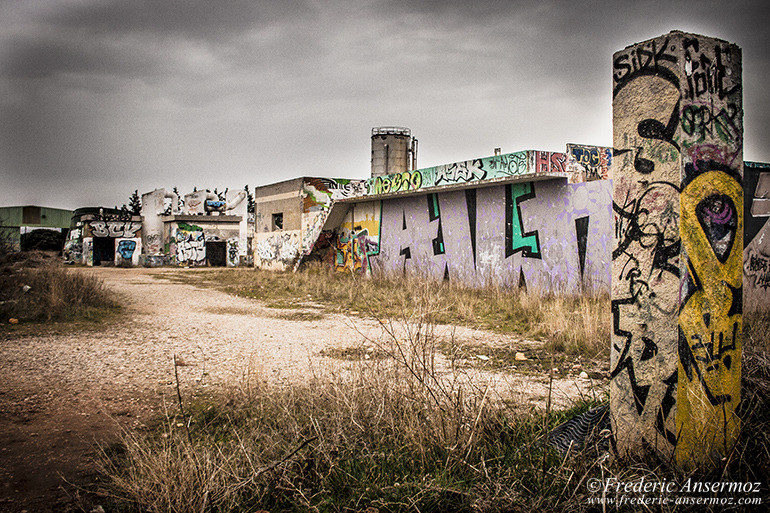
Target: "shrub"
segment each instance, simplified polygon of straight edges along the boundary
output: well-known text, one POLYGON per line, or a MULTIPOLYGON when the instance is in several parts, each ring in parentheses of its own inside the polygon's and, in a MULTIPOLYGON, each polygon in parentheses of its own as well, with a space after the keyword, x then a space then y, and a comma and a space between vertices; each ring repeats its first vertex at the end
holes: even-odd
POLYGON ((20 252, 16 258, 8 258, 0 268, 0 319, 7 321, 10 317, 25 321, 73 320, 80 318, 92 318, 97 317, 106 311, 118 308, 100 279, 94 276, 63 268, 57 263, 44 258, 38 253, 25 254, 20 252))

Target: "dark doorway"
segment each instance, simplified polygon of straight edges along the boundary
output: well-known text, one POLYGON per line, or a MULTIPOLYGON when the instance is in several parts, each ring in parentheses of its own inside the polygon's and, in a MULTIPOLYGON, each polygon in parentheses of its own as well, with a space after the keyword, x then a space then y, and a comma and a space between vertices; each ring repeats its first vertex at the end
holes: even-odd
POLYGON ((115 239, 110 237, 95 237, 93 240, 93 265, 109 265, 114 264, 115 254, 115 239))
POLYGON ((219 267, 226 266, 226 241, 206 241, 206 256, 208 265, 214 267, 219 267))

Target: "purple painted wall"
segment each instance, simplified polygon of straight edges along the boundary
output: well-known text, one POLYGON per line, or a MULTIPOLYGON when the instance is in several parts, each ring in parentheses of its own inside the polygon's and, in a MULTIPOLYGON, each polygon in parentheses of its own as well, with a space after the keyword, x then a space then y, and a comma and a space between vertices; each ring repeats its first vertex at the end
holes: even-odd
POLYGON ((582 282, 598 290, 609 290, 612 234, 611 227, 611 180, 600 180, 586 183, 568 184, 560 180, 519 183, 433 194, 411 195, 382 201, 379 253, 370 257, 372 268, 394 273, 414 271, 479 285, 489 280, 499 284, 518 285, 522 277, 529 288, 552 291, 578 291, 582 282))

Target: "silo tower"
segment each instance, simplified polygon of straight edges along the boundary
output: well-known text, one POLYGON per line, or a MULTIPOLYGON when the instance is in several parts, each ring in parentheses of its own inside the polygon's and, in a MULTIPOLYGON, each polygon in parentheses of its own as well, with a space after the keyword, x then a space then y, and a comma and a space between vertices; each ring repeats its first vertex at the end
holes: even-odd
POLYGON ((371 140, 372 155, 371 160, 371 173, 372 177, 404 172, 416 169, 417 139, 411 137, 411 129, 402 127, 377 127, 372 129, 371 140))

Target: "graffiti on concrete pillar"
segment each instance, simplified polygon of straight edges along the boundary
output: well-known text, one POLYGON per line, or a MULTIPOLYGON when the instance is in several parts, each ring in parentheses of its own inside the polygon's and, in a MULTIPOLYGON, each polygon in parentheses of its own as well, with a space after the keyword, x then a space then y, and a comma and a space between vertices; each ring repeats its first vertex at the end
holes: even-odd
POLYGON ((742 298, 741 267, 743 213, 740 159, 742 148, 742 115, 740 93, 740 49, 722 41, 677 32, 627 48, 614 56, 613 108, 614 112, 613 207, 615 218, 612 283, 611 409, 619 444, 624 452, 645 444, 677 457, 679 463, 690 464, 715 451, 725 454, 737 432, 736 406, 739 399, 742 298))
POLYGON ((672 68, 680 61, 672 50, 670 38, 664 37, 629 48, 615 55, 613 102, 614 117, 613 188, 614 233, 615 247, 612 253, 612 276, 611 411, 620 445, 626 449, 642 443, 670 454, 676 444, 675 408, 678 373, 676 344, 680 269, 679 199, 680 147, 675 137, 679 121, 680 103, 679 78, 672 68))
POLYGON ((679 319, 679 386, 677 412, 678 442, 677 453, 703 450, 702 445, 717 443, 724 454, 729 450, 730 440, 737 435, 737 419, 734 414, 740 398, 741 327, 742 317, 742 251, 743 217, 742 187, 739 176, 722 163, 699 162, 700 173, 684 188, 681 197, 681 224, 682 242, 687 258, 687 274, 683 283, 679 319))

